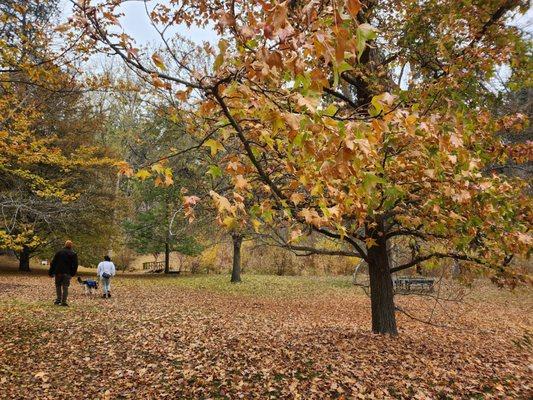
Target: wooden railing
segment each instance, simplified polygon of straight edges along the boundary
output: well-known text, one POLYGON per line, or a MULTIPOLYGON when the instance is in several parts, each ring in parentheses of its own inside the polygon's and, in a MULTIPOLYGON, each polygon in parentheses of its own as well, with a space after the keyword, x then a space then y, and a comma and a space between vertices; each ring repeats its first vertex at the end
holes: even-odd
MULTIPOLYGON (((165 261, 154 261, 150 262, 146 262, 142 263, 142 269, 145 271, 154 272, 158 273, 164 271, 165 265, 165 261)), ((193 266, 186 265, 180 264, 179 269, 173 269, 171 263, 170 268, 170 272, 173 273, 190 272, 195 273, 198 269, 198 264, 193 264, 193 266), (196 266, 196 269, 192 269, 196 266)))
POLYGON ((159 271, 163 271, 164 269, 165 264, 164 261, 155 261, 153 262, 145 262, 142 264, 143 270, 159 271))

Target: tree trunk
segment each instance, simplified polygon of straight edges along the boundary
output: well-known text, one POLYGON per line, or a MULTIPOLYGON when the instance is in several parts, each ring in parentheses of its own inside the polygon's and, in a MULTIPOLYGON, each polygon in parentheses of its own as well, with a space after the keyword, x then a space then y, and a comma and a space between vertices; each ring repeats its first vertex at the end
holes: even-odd
POLYGON ((232 234, 233 248, 233 262, 231 278, 231 282, 234 283, 241 282, 241 247, 243 236, 238 234, 232 234))
POLYGON ((29 247, 25 246, 24 245, 22 250, 19 254, 19 271, 24 272, 30 272, 30 263, 29 265, 30 259, 30 251, 29 247))
POLYGON ((386 241, 381 237, 376 237, 377 245, 368 248, 369 270, 371 297, 372 321, 372 331, 375 333, 397 335, 394 300, 394 294, 389 262, 386 241))
POLYGON ((167 274, 169 273, 170 269, 170 247, 168 242, 166 242, 165 245, 165 258, 164 273, 167 274))

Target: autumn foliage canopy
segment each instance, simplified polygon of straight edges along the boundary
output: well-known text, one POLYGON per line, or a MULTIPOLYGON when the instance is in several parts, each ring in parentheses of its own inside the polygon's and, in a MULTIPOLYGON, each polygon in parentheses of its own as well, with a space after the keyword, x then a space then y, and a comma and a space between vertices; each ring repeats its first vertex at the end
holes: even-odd
MULTIPOLYGON (((98 2, 80 1, 75 4, 75 14, 63 28, 83 53, 104 52, 120 56, 126 64, 153 85, 154 92, 172 97, 177 105, 168 112, 181 121, 213 155, 221 156, 216 170, 230 175, 234 189, 225 193, 211 192, 221 223, 231 229, 248 225, 257 231, 273 225, 286 229, 288 242, 294 244, 310 229, 343 242, 369 264, 375 331, 395 332, 390 274, 422 264, 429 267, 458 260, 507 284, 517 279, 508 262, 514 254, 527 254, 530 244, 531 207, 523 181, 496 174, 491 167, 508 162, 511 154, 523 160, 531 156, 528 145, 510 151, 498 135, 503 129, 519 131, 527 124, 523 115, 502 115, 494 105, 493 76, 504 67, 509 71, 508 84, 529 86, 530 47, 522 32, 509 22, 513 15, 526 11, 526 2, 509 0, 424 2, 415 0, 363 1, 178 1, 146 3, 151 27, 160 35, 160 47, 154 52, 136 44, 135 39, 121 28, 122 0, 98 2), (175 33, 176 28, 194 27, 214 29, 218 36, 218 45, 198 44, 175 33), (391 268, 386 246, 397 240, 416 244, 411 258, 391 268), (378 314, 387 307, 389 316, 378 314)), ((183 198, 186 211, 190 217, 199 198, 190 192, 183 198)))

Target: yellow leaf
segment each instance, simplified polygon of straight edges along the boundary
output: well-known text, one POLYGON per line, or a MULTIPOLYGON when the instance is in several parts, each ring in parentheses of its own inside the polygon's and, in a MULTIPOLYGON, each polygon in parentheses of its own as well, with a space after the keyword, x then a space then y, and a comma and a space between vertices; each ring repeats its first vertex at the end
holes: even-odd
POLYGON ((223 221, 223 225, 228 229, 232 230, 236 228, 237 224, 236 218, 229 216, 227 216, 223 221))
POLYGON ((227 212, 232 214, 235 215, 235 211, 228 199, 211 190, 209 193, 215 202, 216 205, 219 213, 227 212))
POLYGON ((374 246, 377 246, 377 243, 375 239, 371 238, 366 238, 365 241, 367 248, 370 248, 374 246))
POLYGON ((151 176, 151 174, 148 170, 144 169, 141 169, 134 175, 138 178, 143 181, 147 179, 151 176))
POLYGON ((126 162, 124 161, 122 161, 115 164, 119 169, 119 174, 129 177, 133 176, 133 168, 126 162))
POLYGON ((412 125, 416 123, 417 117, 416 115, 410 114, 405 119, 406 124, 408 125, 412 125))
POLYGON ((315 184, 311 190, 311 195, 316 196, 317 196, 323 193, 323 187, 321 183, 319 182, 315 184))
POLYGON ((165 168, 160 164, 155 164, 150 168, 155 172, 161 174, 165 173, 165 168))
POLYGON ((154 63, 159 69, 166 70, 166 66, 163 61, 163 59, 156 53, 155 52, 152 56, 152 60, 154 63))
POLYGON ((211 152, 211 156, 215 156, 218 152, 219 151, 224 150, 224 149, 223 145, 219 142, 213 139, 208 139, 202 146, 209 147, 211 152))
POLYGON ((261 225, 263 224, 260 221, 256 219, 252 219, 251 222, 255 232, 258 233, 261 225))

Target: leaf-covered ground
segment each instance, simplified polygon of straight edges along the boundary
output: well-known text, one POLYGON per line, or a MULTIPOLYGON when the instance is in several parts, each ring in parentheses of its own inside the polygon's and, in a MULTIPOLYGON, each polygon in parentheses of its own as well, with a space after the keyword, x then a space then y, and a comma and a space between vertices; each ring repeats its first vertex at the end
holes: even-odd
POLYGON ((113 299, 86 298, 77 284, 72 285, 69 309, 53 306, 53 281, 44 275, 0 274, 0 399, 254 399, 325 399, 329 398, 364 399, 439 399, 532 398, 532 295, 526 288, 514 293, 503 292, 486 285, 479 285, 464 304, 451 303, 435 308, 430 300, 409 296, 399 299, 400 305, 423 320, 433 313, 433 321, 448 328, 426 325, 399 314, 400 335, 397 339, 370 334, 369 300, 362 291, 351 286, 348 278, 300 278, 247 276, 241 285, 229 285, 227 276, 189 277, 119 277, 113 281, 113 299))

